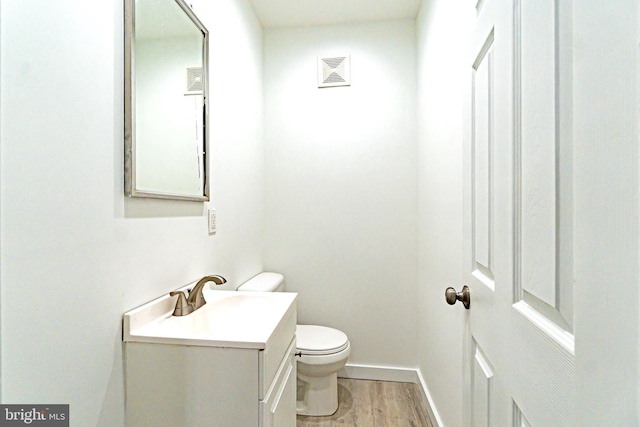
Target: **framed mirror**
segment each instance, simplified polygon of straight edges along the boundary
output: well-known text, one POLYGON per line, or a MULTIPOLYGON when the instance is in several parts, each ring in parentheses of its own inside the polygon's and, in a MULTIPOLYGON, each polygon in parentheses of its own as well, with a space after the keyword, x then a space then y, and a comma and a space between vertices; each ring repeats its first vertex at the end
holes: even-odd
POLYGON ((125 192, 126 196, 202 201, 209 201, 209 189, 207 165, 208 137, 208 31, 187 4, 182 0, 125 0, 125 192))

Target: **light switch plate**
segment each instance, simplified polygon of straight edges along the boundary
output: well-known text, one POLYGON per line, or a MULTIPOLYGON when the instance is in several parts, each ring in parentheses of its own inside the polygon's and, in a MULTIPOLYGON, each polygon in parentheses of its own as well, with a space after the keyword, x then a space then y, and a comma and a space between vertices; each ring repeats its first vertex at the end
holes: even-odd
POLYGON ((208 229, 209 235, 217 234, 216 233, 216 212, 215 208, 209 208, 208 211, 208 229))

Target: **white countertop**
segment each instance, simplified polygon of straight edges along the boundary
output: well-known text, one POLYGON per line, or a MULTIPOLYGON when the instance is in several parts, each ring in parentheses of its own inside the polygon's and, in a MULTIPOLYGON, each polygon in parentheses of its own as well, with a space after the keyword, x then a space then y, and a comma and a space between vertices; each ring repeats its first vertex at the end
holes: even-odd
POLYGON ((177 298, 166 295, 124 314, 123 323, 123 341, 200 346, 266 349, 273 334, 287 317, 296 315, 296 302, 297 294, 284 292, 255 292, 212 290, 208 289, 203 292, 206 304, 191 314, 184 316, 172 316, 177 298))

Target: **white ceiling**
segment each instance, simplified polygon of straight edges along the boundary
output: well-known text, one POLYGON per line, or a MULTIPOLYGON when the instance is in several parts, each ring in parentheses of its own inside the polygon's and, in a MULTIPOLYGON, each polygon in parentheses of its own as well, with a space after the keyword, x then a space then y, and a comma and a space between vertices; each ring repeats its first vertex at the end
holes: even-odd
POLYGON ((422 0, 250 0, 258 17, 265 28, 320 25, 406 18, 415 18, 422 0))

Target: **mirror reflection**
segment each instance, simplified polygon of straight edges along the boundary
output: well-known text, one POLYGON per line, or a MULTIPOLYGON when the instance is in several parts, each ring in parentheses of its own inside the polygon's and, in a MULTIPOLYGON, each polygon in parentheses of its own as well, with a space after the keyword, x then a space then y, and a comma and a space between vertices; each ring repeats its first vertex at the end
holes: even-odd
POLYGON ((125 124, 127 164, 125 181, 127 196, 152 197, 197 200, 209 200, 206 175, 207 121, 206 109, 207 87, 206 75, 207 65, 207 31, 183 0, 128 0, 131 13, 127 15, 130 31, 126 40, 130 48, 128 57, 130 68, 128 75, 130 86, 128 101, 129 113, 125 124))

